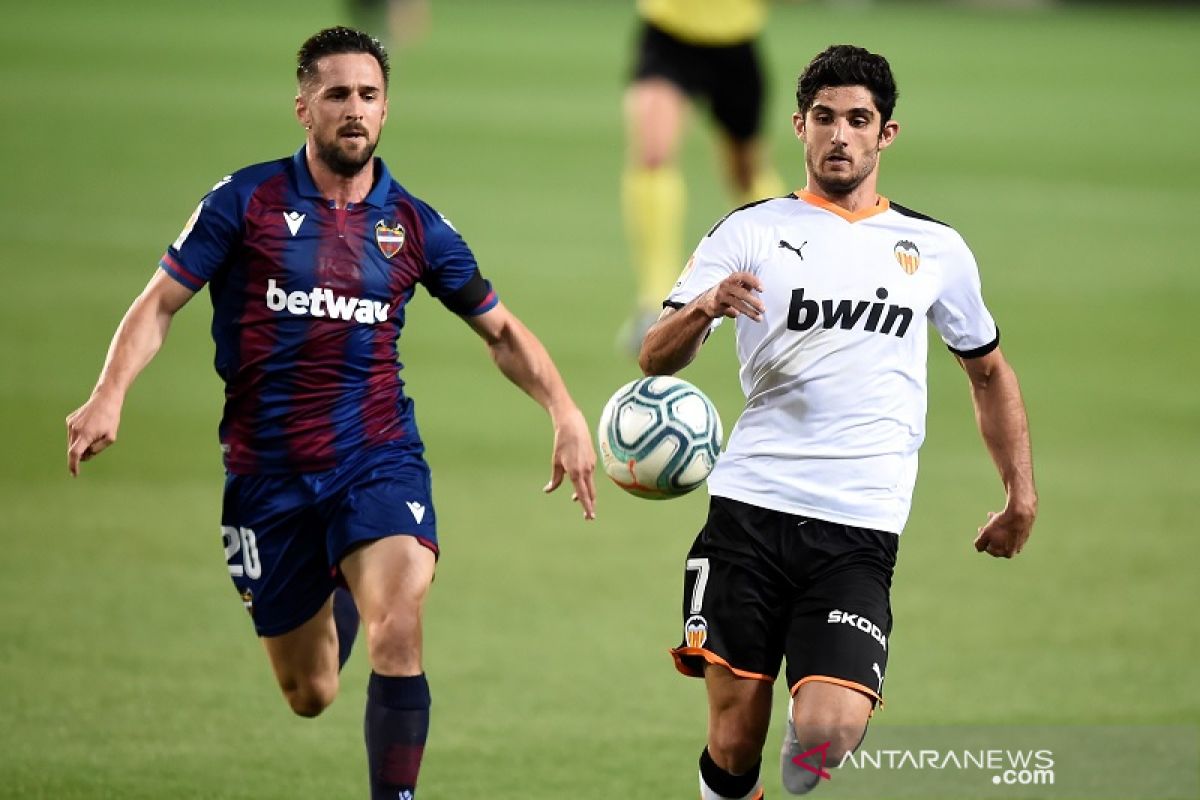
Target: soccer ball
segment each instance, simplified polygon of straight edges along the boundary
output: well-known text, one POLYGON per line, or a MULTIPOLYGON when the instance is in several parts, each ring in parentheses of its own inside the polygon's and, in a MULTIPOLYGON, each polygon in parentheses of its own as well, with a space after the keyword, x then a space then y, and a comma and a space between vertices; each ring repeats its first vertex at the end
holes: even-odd
POLYGON ((667 499, 688 493, 704 482, 713 468, 721 448, 723 429, 718 413, 709 399, 691 383, 675 377, 657 376, 636 380, 621 387, 605 404, 598 427, 598 439, 602 462, 607 475, 622 489, 639 497, 654 499, 667 499))

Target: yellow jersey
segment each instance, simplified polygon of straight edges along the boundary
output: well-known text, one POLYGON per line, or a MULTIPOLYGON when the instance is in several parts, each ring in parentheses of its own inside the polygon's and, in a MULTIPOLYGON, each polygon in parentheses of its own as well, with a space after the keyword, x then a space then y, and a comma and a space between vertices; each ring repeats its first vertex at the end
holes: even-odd
POLYGON ((754 39, 763 29, 766 18, 765 0, 637 0, 638 11, 643 19, 674 37, 692 44, 709 46, 736 44, 754 39))

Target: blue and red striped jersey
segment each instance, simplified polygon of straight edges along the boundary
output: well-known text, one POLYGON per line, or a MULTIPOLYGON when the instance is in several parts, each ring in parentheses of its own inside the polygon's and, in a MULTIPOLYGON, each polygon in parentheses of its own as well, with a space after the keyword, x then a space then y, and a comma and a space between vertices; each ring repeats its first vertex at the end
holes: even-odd
POLYGON ((330 469, 349 453, 365 446, 394 442, 422 448, 410 400, 404 393, 397 348, 407 305, 419 283, 453 312, 466 316, 481 314, 497 305, 496 294, 480 274, 472 251, 444 217, 396 183, 381 159, 374 159, 375 184, 363 202, 336 209, 317 189, 308 170, 303 147, 291 157, 247 167, 221 180, 204 198, 159 265, 180 284, 197 291, 208 284, 213 306, 212 334, 216 345, 215 368, 227 387, 220 436, 227 471, 239 474, 276 474, 330 469))

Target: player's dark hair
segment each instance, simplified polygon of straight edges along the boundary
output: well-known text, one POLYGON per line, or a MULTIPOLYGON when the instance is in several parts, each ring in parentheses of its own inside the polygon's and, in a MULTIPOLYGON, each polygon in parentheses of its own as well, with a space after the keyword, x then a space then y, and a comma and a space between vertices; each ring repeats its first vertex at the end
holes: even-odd
POLYGON ((891 119, 899 95, 890 66, 885 57, 852 45, 832 45, 816 56, 803 71, 798 80, 796 96, 799 112, 806 115, 815 101, 816 94, 822 89, 844 86, 865 86, 871 93, 875 104, 881 116, 881 125, 891 119))
POLYGON ((316 61, 329 55, 362 53, 374 56, 381 69, 386 89, 390 75, 390 68, 388 56, 384 47, 378 39, 358 30, 340 26, 321 30, 304 42, 297 54, 297 80, 302 84, 316 77, 316 61))

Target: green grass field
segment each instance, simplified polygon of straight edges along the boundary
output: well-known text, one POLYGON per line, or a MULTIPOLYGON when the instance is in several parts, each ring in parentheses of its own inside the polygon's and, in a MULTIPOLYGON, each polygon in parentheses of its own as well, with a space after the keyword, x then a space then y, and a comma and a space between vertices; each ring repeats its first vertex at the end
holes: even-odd
MULTIPOLYGON (((802 152, 788 129, 795 73, 829 42, 852 41, 888 54, 899 77, 901 137, 883 160, 883 193, 955 225, 974 247, 1009 356, 1023 380, 1034 436, 1043 512, 1026 553, 1011 563, 974 554, 973 531, 1003 495, 974 427, 965 381, 941 346, 932 346, 929 436, 897 575, 888 704, 877 725, 1200 724, 1196 501, 1200 500, 1200 380, 1195 367, 1200 283, 1195 235, 1200 15, 1181 11, 1059 10, 1002 13, 901 4, 840 11, 809 3, 776 5, 766 43, 773 75, 770 127, 777 162, 793 184, 802 184, 802 152)), ((8 456, 0 464, 0 798, 355 798, 367 792, 360 738, 366 663, 361 647, 345 670, 343 696, 316 722, 290 716, 225 572, 218 529, 221 475, 215 430, 221 406, 204 297, 180 314, 164 351, 130 393, 119 443, 72 482, 66 474, 63 417, 86 398, 115 324, 205 190, 230 169, 292 152, 302 140, 291 114, 293 52, 306 35, 339 19, 334 3, 67 2, 6 5, 0 47, 6 113, 0 136, 0 367, 0 412, 8 456)), ((682 558, 705 512, 702 495, 657 505, 601 485, 598 521, 585 525, 565 496, 543 497, 551 432, 540 410, 503 380, 469 330, 421 292, 400 348, 434 471, 444 553, 427 613, 427 659, 435 716, 422 776, 422 799, 692 798, 706 715, 701 684, 675 676, 665 650, 677 641, 682 558)), ((614 0, 444 0, 426 41, 397 57, 389 126, 380 149, 401 181, 453 218, 508 304, 545 340, 589 418, 637 368, 612 345, 633 289, 617 214, 621 95, 633 4, 614 0)), ((687 141, 691 238, 727 210, 702 125, 687 141)), ((685 375, 709 391, 730 426, 741 407, 730 331, 722 330, 685 375)), ((775 768, 776 719, 765 760, 768 797, 782 797, 775 768)))

